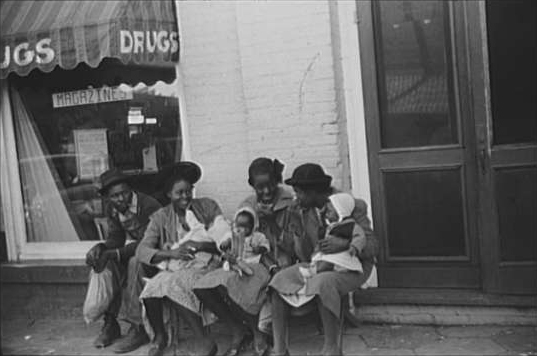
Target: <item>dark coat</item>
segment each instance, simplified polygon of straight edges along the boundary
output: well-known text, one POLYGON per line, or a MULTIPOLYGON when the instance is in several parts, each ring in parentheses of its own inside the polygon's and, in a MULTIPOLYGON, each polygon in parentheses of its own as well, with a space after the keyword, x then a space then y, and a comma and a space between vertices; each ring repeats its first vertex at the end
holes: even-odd
POLYGON ((108 221, 108 235, 104 243, 107 249, 118 249, 120 254, 120 260, 125 261, 134 256, 136 249, 143 236, 149 222, 150 216, 161 207, 160 203, 150 196, 140 192, 136 192, 137 196, 137 211, 135 217, 127 224, 120 222, 118 215, 110 203, 106 209, 106 214, 108 221), (135 241, 125 245, 127 238, 135 241))

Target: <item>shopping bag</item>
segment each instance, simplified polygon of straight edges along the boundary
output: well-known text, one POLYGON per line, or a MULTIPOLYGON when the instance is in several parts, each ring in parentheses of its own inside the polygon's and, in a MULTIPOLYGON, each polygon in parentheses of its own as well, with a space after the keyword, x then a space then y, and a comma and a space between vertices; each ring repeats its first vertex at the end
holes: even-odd
POLYGON ((85 322, 88 324, 97 320, 104 314, 118 289, 117 283, 113 277, 113 272, 107 268, 98 274, 92 269, 90 273, 88 289, 83 308, 83 314, 85 322))

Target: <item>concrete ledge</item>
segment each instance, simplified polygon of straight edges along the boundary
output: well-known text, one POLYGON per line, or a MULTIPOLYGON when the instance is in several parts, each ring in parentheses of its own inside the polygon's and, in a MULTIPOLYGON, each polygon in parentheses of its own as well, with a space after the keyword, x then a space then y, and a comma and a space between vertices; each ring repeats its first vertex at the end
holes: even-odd
POLYGON ((61 284, 82 283, 84 284, 88 282, 88 277, 90 269, 83 260, 48 260, 44 261, 38 260, 21 263, 8 263, 0 265, 0 279, 2 284, 11 283, 19 284, 24 283, 52 284, 57 283, 61 284))
POLYGON ((356 292, 354 296, 355 304, 360 305, 364 304, 371 305, 377 305, 382 304, 391 305, 395 304, 404 305, 442 305, 462 306, 521 307, 526 307, 537 308, 537 295, 522 295, 492 294, 486 293, 479 290, 459 289, 403 288, 374 288, 356 292))
POLYGON ((354 314, 359 321, 371 323, 402 324, 445 325, 490 325, 537 326, 537 308, 490 307, 462 306, 427 306, 405 305, 363 305, 356 307, 354 314))

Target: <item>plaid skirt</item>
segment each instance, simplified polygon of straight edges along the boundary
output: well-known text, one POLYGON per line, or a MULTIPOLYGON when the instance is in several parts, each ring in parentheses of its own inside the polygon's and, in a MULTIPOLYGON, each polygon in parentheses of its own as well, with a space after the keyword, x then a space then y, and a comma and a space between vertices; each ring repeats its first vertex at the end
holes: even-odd
POLYGON ((172 301, 192 311, 201 316, 200 302, 193 292, 193 288, 197 280, 215 268, 211 265, 190 264, 185 261, 184 267, 176 271, 162 271, 152 278, 148 279, 144 288, 140 295, 140 300, 147 298, 162 298, 167 297, 172 301))

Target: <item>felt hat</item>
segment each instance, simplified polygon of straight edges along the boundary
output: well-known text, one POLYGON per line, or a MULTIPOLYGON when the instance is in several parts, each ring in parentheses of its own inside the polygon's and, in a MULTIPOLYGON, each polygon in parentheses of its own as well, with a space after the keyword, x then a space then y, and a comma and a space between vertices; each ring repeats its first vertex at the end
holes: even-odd
POLYGON ((129 176, 123 174, 118 168, 113 168, 106 171, 100 175, 99 180, 99 184, 100 188, 98 190, 101 195, 106 195, 109 188, 114 185, 121 183, 128 182, 129 176))
POLYGON ((285 184, 293 186, 325 185, 331 185, 332 177, 326 174, 321 166, 317 164, 311 163, 307 163, 299 166, 294 170, 291 178, 285 180, 285 184))
POLYGON ((191 184, 195 184, 201 177, 202 173, 201 168, 196 163, 188 161, 182 161, 167 166, 162 168, 161 172, 159 173, 160 177, 159 181, 161 185, 167 186, 169 182, 180 178, 184 179, 191 184))

